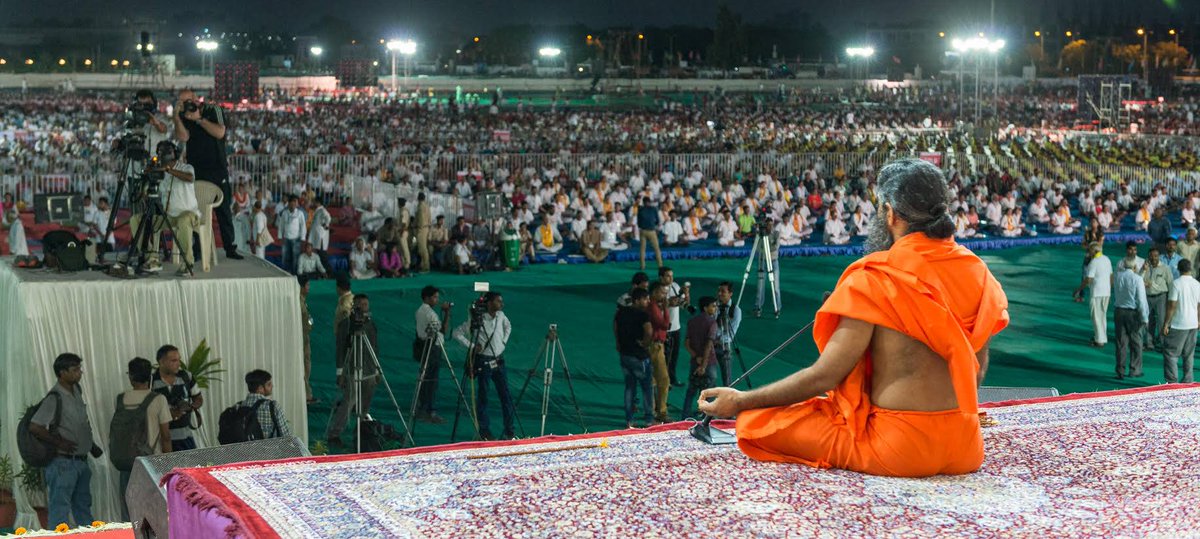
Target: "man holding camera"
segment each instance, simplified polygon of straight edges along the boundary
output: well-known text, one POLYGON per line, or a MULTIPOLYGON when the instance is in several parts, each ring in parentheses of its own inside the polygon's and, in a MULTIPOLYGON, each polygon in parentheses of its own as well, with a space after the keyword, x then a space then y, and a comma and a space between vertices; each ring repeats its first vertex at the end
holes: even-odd
POLYGON ((186 144, 186 153, 188 160, 195 169, 195 177, 215 184, 221 188, 224 200, 215 210, 223 246, 227 258, 238 260, 244 258, 237 253, 231 209, 233 196, 227 168, 225 142, 227 133, 221 108, 212 106, 201 106, 193 90, 182 90, 174 112, 175 138, 186 144))
POLYGON ((181 161, 178 150, 174 143, 168 140, 162 140, 156 147, 157 162, 150 165, 148 173, 163 174, 162 189, 165 213, 174 235, 175 249, 180 252, 184 263, 177 271, 178 276, 191 275, 194 264, 194 255, 192 247, 193 234, 199 223, 200 216, 194 183, 195 178, 193 166, 181 161))
POLYGON ((362 331, 368 340, 372 350, 378 351, 377 330, 370 316, 369 297, 365 294, 356 294, 353 300, 353 309, 348 316, 338 323, 336 331, 336 371, 338 387, 342 389, 342 397, 336 405, 326 433, 327 442, 331 446, 342 446, 340 435, 345 427, 352 408, 364 421, 369 417, 370 405, 379 375, 376 363, 366 350, 362 351, 361 363, 356 364, 357 358, 353 357, 352 336, 358 331, 362 331))
POLYGON ((690 283, 686 283, 682 288, 673 278, 673 270, 669 267, 663 266, 658 269, 659 282, 667 288, 667 297, 668 312, 670 319, 670 326, 667 334, 666 353, 668 371, 671 385, 677 387, 683 386, 678 379, 676 372, 680 347, 680 333, 681 327, 679 312, 679 306, 690 304, 690 283))
POLYGON ((451 303, 440 304, 445 323, 439 318, 436 311, 440 303, 440 290, 433 286, 425 286, 421 292, 422 304, 415 313, 416 325, 413 346, 414 361, 422 362, 421 367, 423 374, 418 399, 416 420, 434 424, 444 423, 444 419, 436 413, 434 402, 438 381, 438 377, 442 358, 438 349, 444 347, 444 334, 449 326, 451 303))
POLYGON ((156 115, 158 111, 158 103, 152 91, 148 89, 139 89, 135 95, 135 99, 139 107, 147 113, 148 120, 143 129, 146 137, 147 148, 156 148, 159 142, 170 139, 168 131, 169 131, 167 123, 159 119, 156 115))
POLYGON ((177 347, 168 344, 160 347, 156 354, 158 368, 151 381, 151 390, 164 395, 170 407, 173 420, 169 423, 172 451, 194 450, 197 446, 191 434, 192 426, 192 412, 198 412, 204 401, 203 397, 189 373, 183 369, 181 355, 177 347))
MULTIPOLYGON (((501 406, 504 424, 503 439, 515 438, 513 427, 515 412, 512 398, 509 391, 503 353, 511 332, 511 323, 502 311, 504 305, 502 296, 495 291, 486 293, 477 303, 483 304, 484 312, 477 314, 473 311, 471 318, 456 328, 453 333, 454 338, 469 349, 466 376, 476 379, 476 412, 480 435, 483 440, 494 440, 489 428, 489 418, 487 414, 487 384, 489 380, 494 384, 501 406), (469 334, 473 331, 474 343, 470 341, 469 334)), ((479 306, 471 306, 474 311, 479 306)))
POLYGON ((717 340, 715 349, 718 367, 719 367, 723 386, 730 386, 732 379, 731 356, 733 347, 733 343, 742 320, 742 314, 739 306, 732 301, 732 282, 725 281, 718 285, 717 294, 717 340))

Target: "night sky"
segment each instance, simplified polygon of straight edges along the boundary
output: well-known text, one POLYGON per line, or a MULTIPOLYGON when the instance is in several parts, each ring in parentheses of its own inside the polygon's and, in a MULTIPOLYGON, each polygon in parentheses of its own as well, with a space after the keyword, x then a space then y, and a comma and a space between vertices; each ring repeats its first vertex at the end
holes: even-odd
MULTIPOLYGON (((223 12, 247 26, 228 30, 254 30, 260 27, 281 31, 299 31, 325 13, 343 18, 367 32, 382 35, 429 32, 433 28, 465 32, 483 32, 504 24, 560 24, 581 23, 594 27, 621 25, 712 25, 719 0, 542 0, 538 1, 450 0, 195 0, 186 3, 162 0, 119 1, 111 0, 0 0, 0 28, 36 17, 86 17, 119 23, 122 18, 144 16, 170 21, 182 9, 223 12)), ((835 31, 851 31, 864 23, 879 22, 923 24, 937 26, 987 22, 992 0, 845 0, 837 3, 826 0, 739 0, 727 2, 749 22, 777 21, 808 12, 835 31)), ((1107 11, 1109 17, 1137 19, 1139 23, 1171 22, 1196 23, 1200 12, 1198 0, 995 0, 998 24, 1034 25, 1053 18, 1095 18, 1107 11)))

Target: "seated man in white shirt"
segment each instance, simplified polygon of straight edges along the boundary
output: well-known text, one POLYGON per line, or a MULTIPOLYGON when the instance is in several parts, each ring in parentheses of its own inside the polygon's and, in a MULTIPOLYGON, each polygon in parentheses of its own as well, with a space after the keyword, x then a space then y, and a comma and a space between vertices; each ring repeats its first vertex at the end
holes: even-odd
POLYGON ((538 252, 545 253, 557 253, 563 248, 563 241, 557 228, 549 221, 545 217, 543 213, 543 219, 541 224, 534 233, 534 238, 535 248, 538 252))
POLYGON ((355 240, 353 248, 349 255, 351 278, 358 280, 370 279, 376 277, 375 260, 375 254, 367 245, 364 238, 360 237, 355 240))
POLYGON ((716 230, 719 245, 726 247, 741 247, 745 245, 745 241, 738 238, 738 234, 739 228, 728 209, 722 209, 721 218, 717 223, 716 230))
POLYGON ((304 242, 301 249, 301 253, 298 260, 296 275, 311 279, 320 279, 327 278, 328 274, 318 255, 315 252, 312 244, 308 242, 304 242))
POLYGON ((1135 214, 1135 230, 1140 231, 1147 231, 1149 223, 1152 218, 1152 211, 1147 200, 1142 200, 1139 205, 1139 207, 1135 214))
POLYGON ((184 264, 176 271, 179 276, 190 275, 195 261, 192 248, 192 237, 200 218, 199 207, 195 192, 194 175, 194 167, 179 160, 179 152, 174 143, 168 140, 158 142, 156 152, 160 166, 151 170, 164 173, 161 190, 166 205, 164 209, 176 243, 184 264))
POLYGON ((616 220, 612 212, 607 213, 608 219, 599 227, 602 235, 601 247, 610 251, 619 251, 628 249, 629 245, 621 241, 622 229, 621 223, 616 220))
POLYGON ((852 217, 852 222, 854 233, 854 235, 863 237, 868 236, 869 220, 860 207, 857 207, 852 217))
POLYGON ((661 225, 661 231, 663 235, 663 244, 667 247, 686 247, 689 243, 683 236, 684 230, 679 220, 679 215, 677 211, 673 210, 669 212, 669 219, 661 225))
POLYGON ((976 230, 972 227, 965 208, 961 207, 956 211, 954 222, 955 222, 955 238, 960 239, 971 238, 976 235, 976 230))
POLYGON ((383 225, 385 218, 380 212, 376 210, 373 203, 368 203, 367 209, 362 211, 359 216, 360 230, 364 233, 374 233, 383 225))
POLYGON ((1052 232, 1056 234, 1070 234, 1075 232, 1075 228, 1069 220, 1069 215, 1059 212, 1055 212, 1051 217, 1051 222, 1050 224, 1052 232))
POLYGON ((709 233, 703 229, 703 220, 699 217, 700 213, 698 209, 694 207, 689 213, 689 216, 682 223, 684 241, 689 242, 702 240, 708 238, 709 233))
POLYGON ((850 242, 851 236, 843 220, 839 218, 836 209, 832 209, 831 215, 831 219, 826 220, 824 232, 824 243, 828 245, 844 245, 850 242))
POLYGON ((451 269, 459 274, 471 274, 478 273, 479 267, 477 262, 473 254, 466 244, 466 238, 462 237, 457 237, 452 240, 453 246, 451 256, 452 265, 451 269))
POLYGON ((1194 226, 1196 222, 1196 212, 1191 198, 1186 198, 1183 207, 1181 210, 1181 220, 1183 228, 1190 228, 1194 226))
POLYGON ((1009 208, 1004 211, 1004 216, 1001 221, 1001 235, 1004 237, 1019 237, 1023 235, 1024 231, 1024 225, 1016 218, 1014 209, 1009 208))
POLYGON ((776 223, 774 228, 778 241, 778 246, 791 246, 800 245, 803 239, 791 224, 791 213, 785 214, 785 219, 776 223))

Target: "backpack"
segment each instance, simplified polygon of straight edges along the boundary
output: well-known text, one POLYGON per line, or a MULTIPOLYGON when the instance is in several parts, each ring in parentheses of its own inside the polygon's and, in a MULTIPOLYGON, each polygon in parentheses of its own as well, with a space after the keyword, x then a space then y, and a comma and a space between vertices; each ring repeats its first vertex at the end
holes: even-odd
POLYGON ((115 468, 121 471, 131 471, 136 457, 154 454, 154 449, 149 445, 147 411, 153 400, 161 394, 151 391, 136 408, 130 408, 124 405, 124 394, 117 395, 115 411, 110 424, 110 438, 109 457, 115 468))
POLYGON ((56 400, 56 405, 54 418, 47 430, 54 434, 57 430, 61 420, 62 397, 56 391, 50 391, 38 404, 28 407, 18 423, 17 439, 19 452, 22 459, 28 466, 36 468, 45 468, 57 455, 57 448, 52 444, 43 441, 34 436, 29 429, 33 417, 48 397, 53 396, 56 400))
MULTIPOLYGON (((219 429, 218 440, 221 445, 231 444, 264 439, 265 437, 257 415, 258 408, 266 402, 271 409, 272 417, 275 417, 274 402, 269 399, 261 399, 252 406, 245 406, 240 402, 225 409, 219 417, 218 422, 219 429)), ((278 430, 277 423, 274 430, 278 430)))

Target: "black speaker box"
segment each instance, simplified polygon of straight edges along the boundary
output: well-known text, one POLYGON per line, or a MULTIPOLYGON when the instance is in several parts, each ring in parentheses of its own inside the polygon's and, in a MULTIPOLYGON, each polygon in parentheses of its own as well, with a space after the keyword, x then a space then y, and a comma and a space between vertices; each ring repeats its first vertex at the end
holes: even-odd
POLYGON ((135 536, 139 539, 168 538, 166 488, 158 485, 163 476, 176 468, 204 467, 243 462, 270 460, 309 456, 308 448, 297 436, 254 441, 136 458, 125 496, 135 536))
POLYGON ((52 194, 34 194, 34 202, 35 222, 39 224, 56 223, 72 226, 83 221, 83 201, 81 193, 56 193, 52 194))

